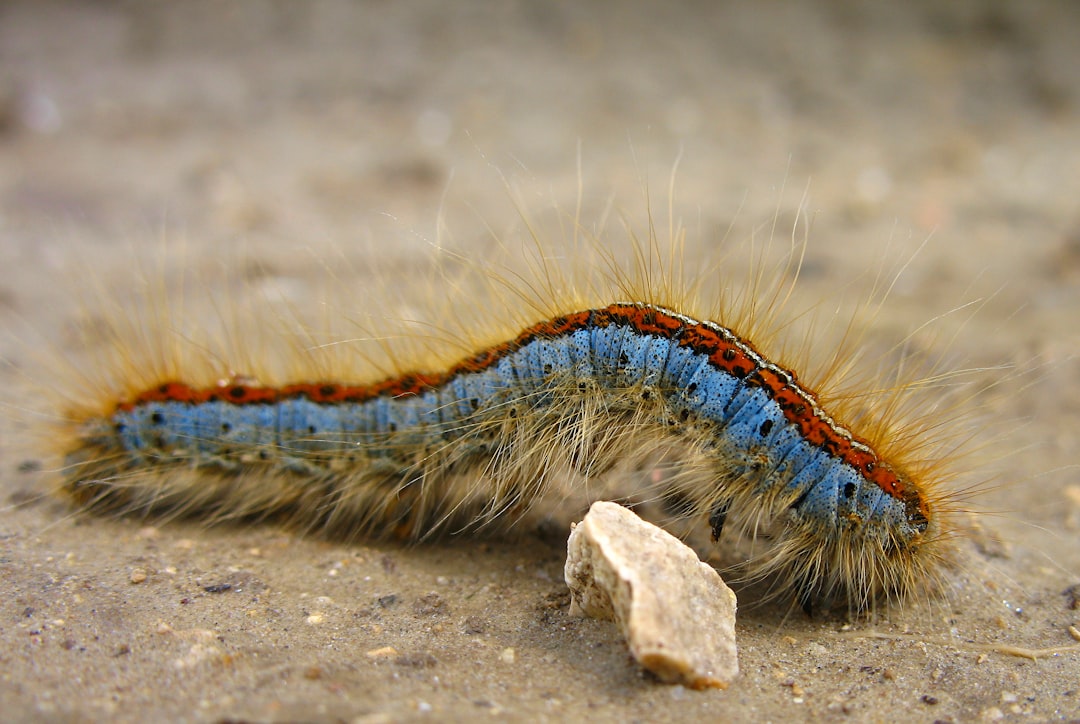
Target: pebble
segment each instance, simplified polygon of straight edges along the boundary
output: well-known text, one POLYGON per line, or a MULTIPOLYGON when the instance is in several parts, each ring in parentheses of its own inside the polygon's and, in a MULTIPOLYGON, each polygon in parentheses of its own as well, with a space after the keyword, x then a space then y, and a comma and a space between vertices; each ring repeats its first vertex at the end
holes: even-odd
POLYGON ((694 551, 665 531, 645 521, 623 506, 608 502, 597 502, 569 536, 565 578, 573 596, 569 613, 616 621, 635 659, 664 682, 696 688, 726 688, 738 674, 735 625, 736 597, 712 567, 700 561, 694 551))
POLYGON ((397 657, 399 654, 397 650, 390 646, 386 646, 366 651, 365 656, 372 659, 381 659, 397 657))

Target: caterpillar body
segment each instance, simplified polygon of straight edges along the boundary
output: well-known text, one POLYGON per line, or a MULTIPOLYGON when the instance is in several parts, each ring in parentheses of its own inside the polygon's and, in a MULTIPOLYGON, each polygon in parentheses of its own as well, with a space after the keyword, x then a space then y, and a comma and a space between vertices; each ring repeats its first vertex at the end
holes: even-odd
POLYGON ((707 521, 716 540, 730 517, 753 535, 770 529, 776 541, 752 563, 794 589, 805 608, 819 598, 841 595, 861 609, 881 594, 905 594, 935 577, 948 554, 942 497, 903 465, 878 453, 874 443, 829 414, 793 371, 771 361, 734 330, 648 302, 622 302, 564 313, 530 325, 510 340, 485 347, 441 371, 416 369, 362 385, 327 379, 272 385, 239 373, 202 387, 177 379, 162 379, 96 412, 77 415, 66 455, 66 490, 87 507, 128 512, 186 511, 213 520, 272 517, 337 534, 418 538, 438 532, 513 521, 569 470, 588 483, 616 465, 675 445, 695 462, 695 475, 676 476, 656 495, 707 521))

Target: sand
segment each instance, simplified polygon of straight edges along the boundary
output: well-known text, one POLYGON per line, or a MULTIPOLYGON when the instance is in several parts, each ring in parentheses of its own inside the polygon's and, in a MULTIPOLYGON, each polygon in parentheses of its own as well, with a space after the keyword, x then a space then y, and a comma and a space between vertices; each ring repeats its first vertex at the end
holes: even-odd
POLYGON ((6 720, 446 720, 1042 720, 1080 717, 1080 653, 1023 658, 992 647, 1066 648, 1080 612, 1066 590, 1080 583, 1080 493, 1076 479, 1080 400, 1080 220, 1075 181, 1080 175, 1080 17, 1071 3, 740 4, 516 3, 72 3, 10 1, 0 6, 0 314, 4 424, 0 460, 0 717, 6 720), (787 601, 754 604, 752 590, 738 589, 740 678, 726 690, 699 692, 659 684, 636 668, 612 623, 570 617, 562 572, 566 531, 528 530, 503 541, 466 538, 415 547, 320 542, 267 526, 232 528, 73 516, 64 502, 40 495, 57 482, 42 451, 25 441, 36 403, 24 377, 37 369, 26 328, 77 359, 76 329, 93 321, 66 291, 75 276, 118 290, 132 284, 132 251, 183 248, 196 277, 236 254, 262 265, 241 271, 305 286, 334 270, 361 285, 367 259, 403 272, 440 237, 482 257, 495 234, 522 232, 500 175, 511 179, 531 206, 575 209, 582 181, 582 218, 600 218, 613 197, 623 206, 640 203, 643 187, 666 213, 669 172, 679 158, 677 207, 697 241, 768 234, 772 218, 786 238, 803 197, 812 225, 802 282, 810 298, 871 287, 882 256, 911 261, 874 324, 893 342, 927 320, 976 299, 947 349, 962 367, 985 367, 1002 383, 974 401, 993 430, 991 489, 973 502, 982 531, 961 541, 964 567, 943 598, 889 607, 852 621, 840 610, 806 616, 787 601), (440 209, 451 235, 439 237, 440 209))

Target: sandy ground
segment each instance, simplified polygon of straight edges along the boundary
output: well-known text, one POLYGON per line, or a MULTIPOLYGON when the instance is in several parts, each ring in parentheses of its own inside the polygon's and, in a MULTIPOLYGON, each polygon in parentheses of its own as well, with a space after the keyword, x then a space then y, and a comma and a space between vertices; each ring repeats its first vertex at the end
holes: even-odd
POLYGON ((490 234, 517 221, 498 173, 520 181, 538 204, 574 208, 581 178, 583 218, 600 215, 610 197, 639 200, 644 178, 666 198, 667 175, 679 154, 678 203, 706 242, 730 226, 743 238, 778 207, 787 226, 807 184, 813 227, 805 277, 811 296, 865 277, 886 248, 913 259, 877 322, 893 338, 965 300, 988 298, 949 349, 965 365, 1010 367, 998 389, 978 400, 989 420, 1017 428, 994 443, 998 486, 978 500, 984 534, 963 544, 967 572, 945 600, 888 608, 871 621, 790 613, 786 602, 754 607, 740 599, 741 678, 727 691, 696 692, 657 684, 637 670, 611 624, 568 617, 561 536, 528 533, 514 542, 459 539, 433 546, 339 545, 299 538, 270 527, 231 530, 73 517, 64 503, 38 495, 56 481, 42 466, 42 452, 22 442, 33 402, 21 374, 33 368, 33 352, 5 335, 0 581, 0 718, 7 720, 620 720, 1044 720, 1080 718, 1080 654, 1044 655, 1036 661, 978 648, 986 643, 1036 648, 1068 646, 1080 612, 1064 590, 1080 582, 1080 495, 1076 472, 1080 403, 1080 219, 1075 182, 1080 176, 1080 11, 1071 3, 682 3, 660 10, 646 3, 11 2, 0 3, 0 326, 14 330, 30 326, 68 355, 83 315, 63 289, 86 261, 106 289, 131 285, 131 248, 166 237, 179 238, 203 267, 238 247, 281 276, 305 281, 321 276, 320 249, 362 249, 390 269, 424 252, 436 237, 439 208, 461 208, 448 221, 457 248, 483 250, 490 234))

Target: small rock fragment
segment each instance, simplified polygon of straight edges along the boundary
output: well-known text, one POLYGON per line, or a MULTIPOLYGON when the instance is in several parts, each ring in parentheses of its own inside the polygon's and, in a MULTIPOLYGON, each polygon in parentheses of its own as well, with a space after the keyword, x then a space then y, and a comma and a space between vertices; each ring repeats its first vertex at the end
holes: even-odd
POLYGON ((442 599, 438 593, 432 592, 414 601, 413 612, 418 616, 430 616, 445 615, 449 613, 449 608, 444 599, 442 599))
POLYGON ((712 567, 700 561, 692 550, 666 531, 646 522, 625 507, 609 502, 597 502, 569 536, 565 578, 572 596, 570 613, 614 620, 627 640, 631 653, 644 667, 666 682, 684 684, 693 688, 726 688, 738 673, 735 629, 736 597, 712 567))
POLYGON ((399 654, 397 650, 390 646, 384 646, 384 647, 373 649, 366 652, 365 656, 372 659, 383 659, 397 657, 399 654))
POLYGON ((223 663, 227 658, 225 654, 218 646, 197 643, 192 645, 185 655, 174 660, 173 664, 176 669, 187 669, 195 667, 207 662, 214 662, 223 663))

